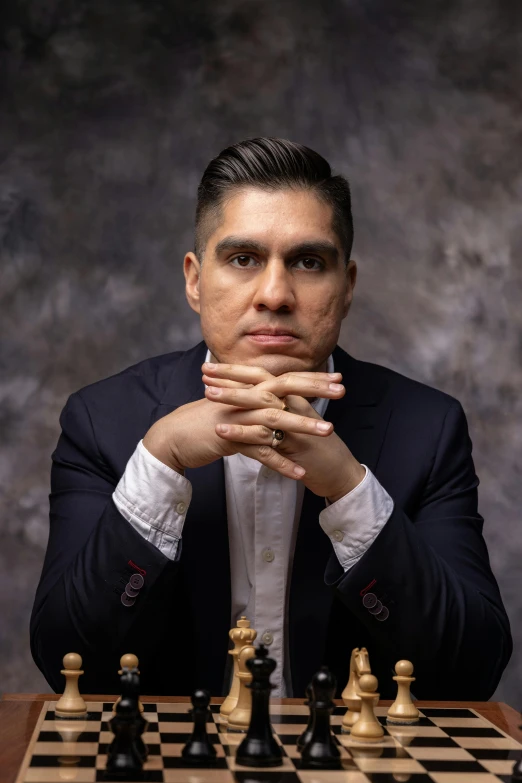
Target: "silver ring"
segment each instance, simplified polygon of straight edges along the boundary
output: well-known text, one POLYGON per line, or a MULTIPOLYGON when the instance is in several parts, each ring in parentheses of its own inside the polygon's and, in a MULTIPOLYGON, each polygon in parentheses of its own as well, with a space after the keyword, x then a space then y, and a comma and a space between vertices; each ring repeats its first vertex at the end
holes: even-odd
POLYGON ((272 440, 271 447, 274 449, 278 447, 285 438, 285 431, 278 429, 272 430, 272 440))

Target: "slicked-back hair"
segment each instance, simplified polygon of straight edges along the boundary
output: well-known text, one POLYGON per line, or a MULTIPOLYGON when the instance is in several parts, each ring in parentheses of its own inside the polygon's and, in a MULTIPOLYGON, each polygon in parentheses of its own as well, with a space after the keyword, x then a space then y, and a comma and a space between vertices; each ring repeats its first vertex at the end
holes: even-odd
POLYGON ((222 209, 226 199, 232 196, 236 190, 247 187, 256 187, 271 191, 283 189, 308 189, 332 208, 332 226, 343 247, 346 265, 348 263, 353 242, 353 226, 349 183, 345 177, 333 174, 329 163, 319 154, 306 146, 284 139, 269 137, 259 137, 245 140, 226 148, 207 165, 198 188, 195 229, 195 254, 202 263, 207 241, 222 218, 222 209))

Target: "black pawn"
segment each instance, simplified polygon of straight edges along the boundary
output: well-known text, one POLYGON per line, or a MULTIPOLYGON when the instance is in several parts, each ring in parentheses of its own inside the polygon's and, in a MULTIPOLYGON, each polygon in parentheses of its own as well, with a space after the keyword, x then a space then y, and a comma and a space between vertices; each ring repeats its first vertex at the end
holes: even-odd
POLYGON ((340 768, 340 752, 330 727, 330 717, 334 706, 333 697, 336 687, 336 678, 324 665, 314 676, 312 680, 312 701, 310 707, 314 717, 312 729, 312 735, 309 741, 302 750, 302 761, 304 767, 320 769, 340 768))
POLYGON ((193 708, 191 714, 194 720, 194 725, 192 734, 188 741, 182 750, 181 756, 189 765, 207 765, 215 760, 216 756, 216 749, 210 741, 208 735, 206 726, 207 720, 211 713, 209 709, 210 698, 210 694, 207 690, 199 689, 192 694, 191 700, 193 708))
POLYGON ((116 712, 113 718, 109 721, 109 725, 114 735, 114 739, 109 747, 106 768, 106 777, 116 779, 140 780, 142 776, 143 763, 146 752, 141 736, 147 723, 142 717, 139 708, 139 678, 135 670, 125 669, 120 677, 122 696, 116 707, 116 712))
POLYGON ((262 644, 256 648, 256 655, 248 660, 246 664, 252 674, 252 681, 249 687, 252 693, 252 708, 250 724, 245 737, 238 747, 236 755, 236 763, 244 766, 267 767, 282 766, 282 751, 281 747, 274 738, 269 713, 269 696, 273 687, 270 681, 270 677, 276 666, 276 661, 268 657, 268 651, 262 644))
POLYGON ((306 689, 306 693, 307 699, 305 703, 309 708, 309 717, 307 727, 298 738, 296 744, 298 750, 301 754, 304 747, 309 741, 312 735, 313 722, 314 718, 314 713, 311 707, 313 696, 311 682, 306 689))

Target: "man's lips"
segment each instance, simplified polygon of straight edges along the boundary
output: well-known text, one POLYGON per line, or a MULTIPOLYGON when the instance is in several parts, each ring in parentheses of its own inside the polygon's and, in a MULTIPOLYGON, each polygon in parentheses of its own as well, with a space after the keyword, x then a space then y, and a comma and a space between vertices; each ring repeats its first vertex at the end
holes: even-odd
POLYGON ((299 338, 291 334, 255 333, 250 333, 246 335, 255 342, 262 343, 289 343, 299 338))

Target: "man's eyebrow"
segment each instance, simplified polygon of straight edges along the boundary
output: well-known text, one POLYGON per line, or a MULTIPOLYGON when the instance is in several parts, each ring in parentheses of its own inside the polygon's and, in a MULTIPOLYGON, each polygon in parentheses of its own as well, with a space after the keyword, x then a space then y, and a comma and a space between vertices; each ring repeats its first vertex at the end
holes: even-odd
MULTIPOLYGON (((219 241, 215 248, 215 254, 218 255, 231 250, 245 251, 252 250, 265 255, 269 253, 269 248, 265 245, 256 240, 237 236, 228 236, 219 241)), ((300 255, 309 253, 331 255, 337 259, 339 256, 339 252, 335 244, 327 240, 308 240, 296 244, 288 250, 287 255, 300 255)))

